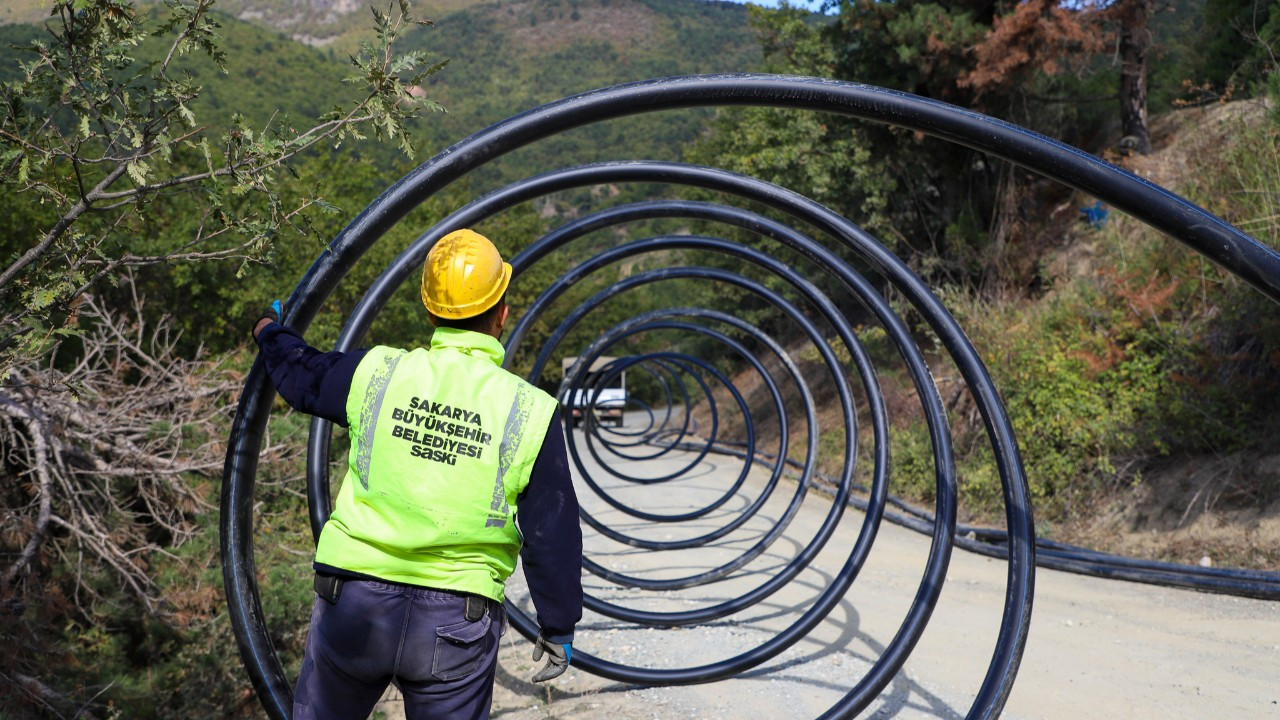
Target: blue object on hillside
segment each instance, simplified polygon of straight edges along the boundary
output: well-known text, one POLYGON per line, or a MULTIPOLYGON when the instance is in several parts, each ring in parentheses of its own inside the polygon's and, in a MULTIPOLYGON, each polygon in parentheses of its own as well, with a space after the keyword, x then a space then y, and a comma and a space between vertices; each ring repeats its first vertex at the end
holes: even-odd
POLYGON ((1105 225, 1109 212, 1103 205, 1100 200, 1093 205, 1089 207, 1082 208, 1080 212, 1085 215, 1090 224, 1095 228, 1101 228, 1105 225))

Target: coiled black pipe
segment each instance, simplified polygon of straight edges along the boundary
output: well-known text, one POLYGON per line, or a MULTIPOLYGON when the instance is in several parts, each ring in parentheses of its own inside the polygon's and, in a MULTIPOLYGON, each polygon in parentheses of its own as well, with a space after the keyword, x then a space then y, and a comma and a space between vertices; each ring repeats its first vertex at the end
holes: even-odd
MULTIPOLYGON (((893 124, 948 139, 1003 158, 1084 191, 1159 228, 1237 274, 1274 299, 1280 299, 1280 256, 1179 197, 1077 150, 1012 125, 934 101, 879 88, 814 78, 749 75, 726 75, 663 79, 619 86, 569 98, 513 117, 461 142, 419 167, 384 193, 337 236, 289 297, 287 323, 304 331, 329 292, 373 242, 431 194, 479 166, 514 149, 576 126, 636 113, 706 105, 762 105, 835 112, 893 124)), ((1010 425, 980 359, 938 300, 899 260, 854 225, 788 191, 703 169, 698 183, 786 210, 853 251, 914 306, 950 354, 975 397, 995 453, 1005 499, 1008 530, 1008 589, 996 649, 968 716, 996 717, 1007 698, 1025 642, 1030 614, 1035 547, 1026 483, 1010 425)), ((267 634, 256 589, 252 548, 253 489, 257 455, 270 406, 271 392, 259 362, 248 375, 229 443, 222 496, 221 546, 230 615, 245 665, 270 717, 288 717, 291 693, 267 634)), ((954 531, 954 478, 948 438, 933 385, 919 389, 931 430, 939 488, 929 568, 945 567, 954 531)), ((907 628, 922 627, 941 578, 922 584, 909 618, 870 674, 822 717, 848 717, 885 686, 914 642, 907 628)), ((317 532, 328 512, 327 482, 317 482, 327 451, 327 427, 318 421, 313 427, 308 476, 313 532, 317 532)), ((386 297, 362 303, 348 323, 339 347, 356 343, 386 297)), ((852 274, 840 278, 883 324, 894 325, 897 316, 881 317, 876 311, 874 290, 852 274)), ((417 266, 435 237, 421 241, 402 261, 417 266)), ((767 645, 772 649, 804 632, 801 621, 767 645)), ((686 170, 649 164, 655 181, 686 170)), ((867 532, 870 518, 859 537, 859 547, 870 548, 867 532)), ((912 360, 908 346, 897 345, 909 368, 912 360)), ((723 668, 706 669, 701 681, 723 668)), ((853 457, 848 438, 845 457, 853 457)), ((884 507, 882 496, 871 507, 884 507)))
MULTIPOLYGON (((412 273, 427 251, 418 245, 434 241, 442 228, 474 221, 479 206, 507 206, 513 197, 530 197, 535 190, 561 189, 570 183, 591 184, 656 177, 730 192, 787 209, 790 213, 827 220, 852 234, 861 232, 819 206, 779 187, 711 169, 665 163, 619 163, 574 168, 513 185, 480 200, 445 220, 404 252, 365 299, 373 303, 384 282, 395 283, 412 273)), ((954 478, 945 421, 930 375, 905 328, 872 287, 821 246, 812 244, 798 248, 829 266, 886 325, 904 355, 925 405, 935 441, 939 505, 954 524, 954 478)), ((940 590, 951 545, 944 540, 948 531, 942 526, 936 534, 922 590, 900 632, 879 663, 856 690, 857 702, 866 705, 893 675, 920 634, 940 590)), ((590 656, 580 653, 582 667, 606 676, 637 682, 704 682, 734 671, 747 657, 719 665, 669 673, 647 672, 598 662, 590 656)), ((572 234, 567 226, 532 245, 511 261, 518 273, 531 258, 543 256, 572 234)), ((874 537, 874 523, 868 523, 850 561, 838 577, 847 582, 856 574, 874 537)), ((758 663, 777 653, 800 636, 797 631, 778 636, 784 641, 760 647, 753 659, 758 663)), ((821 603, 795 628, 807 631, 831 606, 821 603)), ((874 372, 859 351, 862 375, 873 384, 874 372)), ((583 272, 570 270, 557 284, 578 283, 583 272)), ((522 330, 518 324, 507 344, 514 355, 522 330)), ((538 317, 542 298, 535 301, 521 322, 538 317)), ((887 442, 877 443, 878 467, 883 469, 887 442)), ((843 332, 846 344, 855 349, 859 344, 846 327, 843 332)), ((516 612, 512 622, 523 631, 527 627, 516 612)), ((530 376, 536 378, 545 357, 539 358, 530 376)), ((622 292, 624 283, 620 283, 601 294, 622 292)), ((579 267, 588 268, 605 261, 595 258, 579 267)), ((839 318, 840 312, 828 306, 827 315, 839 318)), ((855 427, 852 416, 846 417, 845 427, 855 427)), ((803 278, 794 278, 793 284, 805 285, 803 278)), ((828 592, 832 604, 839 594, 828 592)), ((543 296, 556 293, 554 285, 543 296)), ((844 591, 838 583, 832 589, 844 591)))
MULTIPOLYGON (((720 528, 696 537, 680 540, 654 541, 625 535, 616 531, 585 513, 582 519, 610 540, 643 549, 658 550, 675 550, 702 546, 724 537, 744 524, 758 512, 775 489, 787 464, 776 460, 769 465, 770 475, 759 495, 732 520, 720 528)), ((653 320, 671 317, 695 317, 721 322, 753 337, 771 351, 788 372, 796 387, 807 417, 813 417, 814 404, 808 387, 792 360, 773 339, 748 323, 727 314, 700 308, 675 308, 650 312, 631 321, 636 333, 662 326, 648 324, 653 320)), ((748 360, 764 381, 777 416, 782 419, 779 431, 779 447, 789 447, 789 427, 785 420, 782 391, 754 354, 748 360)), ((805 463, 793 462, 806 476, 814 473, 816 428, 809 435, 805 463)), ((669 450, 680 446, 679 442, 659 429, 649 431, 646 442, 669 450)), ((620 367, 619 371, 625 370, 627 365, 670 360, 665 352, 637 356, 620 367)), ((700 326, 685 323, 675 326, 697 332, 715 333, 700 326)), ((615 582, 627 581, 622 576, 597 573, 615 582)), ((584 558, 584 566, 591 571, 594 564, 589 558, 584 558)), ((627 461, 636 462, 635 456, 622 456, 627 461)), ((714 413, 713 403, 708 403, 710 412, 714 413)), ((734 488, 741 487, 741 481, 735 481, 734 488)), ((706 363, 699 361, 697 365, 706 368, 706 363)), ((685 404, 686 412, 693 405, 685 404)))
MULTIPOLYGON (((644 427, 635 427, 631 429, 611 428, 607 430, 612 437, 605 441, 610 453, 624 460, 635 461, 655 460, 669 453, 673 448, 670 443, 654 442, 660 439, 670 439, 673 435, 681 438, 696 432, 691 412, 683 412, 679 429, 671 427, 676 408, 692 408, 692 399, 685 384, 678 381, 679 368, 650 354, 635 357, 635 362, 626 363, 645 371, 661 388, 663 396, 661 420, 656 415, 652 405, 632 395, 628 395, 625 407, 639 406, 647 417, 644 427), (638 454, 627 454, 634 448, 650 448, 650 452, 638 454), (680 402, 676 403, 676 396, 672 391, 673 383, 680 394, 680 402), (629 452, 623 452, 619 448, 627 448, 629 452)), ((611 380, 611 372, 604 372, 601 380, 611 380)))
MULTIPOLYGON (((1039 567, 1092 576, 1264 600, 1280 601, 1280 572, 1221 567, 1207 567, 1121 556, 1038 537, 1036 562, 1039 567)), ((953 543, 958 547, 982 555, 1002 559, 1007 557, 1007 531, 957 523, 953 543)), ((884 519, 894 524, 926 534, 934 530, 934 515, 928 511, 911 505, 891 494, 886 502, 902 511, 885 510, 884 519)), ((711 452, 746 459, 747 455, 738 443, 716 443, 711 452)), ((752 460, 772 467, 776 465, 777 457, 766 453, 752 460)), ((824 487, 834 487, 836 480, 819 471, 814 474, 824 487)), ((849 501, 856 509, 866 508, 867 500, 854 495, 849 501)), ((655 435, 650 441, 671 449, 671 439, 655 435)), ((802 466, 798 461, 789 458, 783 462, 796 473, 802 466)), ((866 492, 866 487, 855 485, 855 491, 866 492)))

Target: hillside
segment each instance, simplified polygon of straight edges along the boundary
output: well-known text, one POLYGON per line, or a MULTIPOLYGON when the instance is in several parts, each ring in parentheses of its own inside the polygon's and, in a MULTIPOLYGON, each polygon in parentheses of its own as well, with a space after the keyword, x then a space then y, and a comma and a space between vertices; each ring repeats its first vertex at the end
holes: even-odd
MULTIPOLYGON (((1112 210, 1102 227, 1074 220, 1093 201, 1077 192, 1053 214, 1068 219, 1043 228, 1056 242, 1032 245, 1023 261, 1043 269, 1049 288, 1036 298, 974 297, 940 288, 944 300, 981 354, 1010 413, 1031 485, 1038 533, 1045 538, 1129 556, 1181 563, 1270 570, 1280 566, 1280 460, 1275 447, 1274 400, 1280 356, 1267 349, 1276 308, 1270 301, 1217 270, 1180 243, 1112 210), (1064 315, 1085 315, 1085 333, 1113 335, 1102 341, 1124 344, 1101 362, 1091 356, 1091 345, 1061 331, 1064 315), (1063 461, 1059 441, 1084 459, 1059 487, 1048 482, 1054 463, 1063 461), (1157 344, 1129 339, 1126 324, 1150 322, 1167 330, 1157 344), (1070 361, 1082 358, 1119 369, 1120 381, 1094 370, 1078 374, 1070 361), (1180 338, 1195 361, 1187 375, 1180 375, 1171 345, 1180 338), (1132 439, 1108 451, 1088 447, 1122 434, 1132 439), (1178 299, 1177 293, 1208 295, 1204 304, 1178 299), (1086 414, 1096 403, 1114 403, 1098 416, 1086 414), (1150 406, 1127 395, 1130 386, 1136 395, 1155 396, 1150 406), (1249 318, 1250 328, 1237 327, 1237 314, 1249 318), (1054 358, 1037 364, 1034 354, 1054 358)), ((1277 216, 1242 215, 1230 196, 1258 195, 1257 185, 1280 180, 1273 165, 1269 177, 1253 176, 1240 157, 1258 152, 1258 140, 1271 145, 1259 155, 1262 166, 1276 161, 1275 132, 1266 102, 1251 100, 1174 111, 1152 116, 1153 154, 1114 159, 1127 169, 1202 205, 1275 247, 1277 216), (1217 184, 1225 174, 1240 186, 1217 184)), ((925 344, 925 352, 951 419, 959 477, 961 522, 1000 528, 1004 510, 977 411, 949 361, 925 344)), ((874 358, 890 415, 894 464, 891 491, 924 508, 933 503, 932 464, 920 460, 929 443, 919 432, 919 403, 909 380, 875 333, 863 337, 874 358)), ((840 408, 835 387, 809 343, 789 347, 811 385, 822 435, 820 469, 833 476, 839 472, 840 408)), ((743 370, 733 379, 759 417, 770 418, 773 402, 755 370, 743 370)), ((722 441, 744 440, 741 418, 735 410, 719 416, 722 441)), ((777 446, 777 426, 757 418, 757 440, 766 449, 777 446)), ((869 418, 862 417, 862 481, 867 480, 869 418)), ((804 412, 797 399, 789 396, 788 416, 799 421, 804 412)), ((802 459, 805 441, 793 435, 790 455, 802 459)), ((696 409, 702 428, 712 424, 704 402, 696 409)), ((733 407, 733 398, 718 390, 717 406, 733 407)))
MULTIPOLYGON (((358 45, 361 36, 367 33, 370 18, 369 3, 358 0, 218 0, 216 7, 219 11, 245 21, 253 22, 284 34, 297 41, 320 47, 334 47, 346 52, 353 51, 358 45)), ((39 22, 48 15, 48 4, 39 0, 1 0, 0 5, 0 24, 23 24, 39 22)), ((423 12, 431 19, 476 4, 480 0, 435 0, 423 12)))
MULTIPOLYGON (((473 0, 447 0, 414 6, 414 11, 434 24, 406 35, 400 50, 426 50, 436 59, 449 59, 449 68, 432 80, 431 95, 447 107, 448 115, 431 119, 433 143, 447 144, 510 115, 560 97, 616 83, 679 74, 752 71, 759 68, 761 53, 744 5, 714 0, 519 0, 515 2, 477 2, 473 0)), ((193 60, 189 66, 211 94, 248 101, 247 113, 254 117, 257 103, 273 98, 277 109, 298 116, 328 108, 334 101, 323 79, 337 83, 349 70, 347 56, 372 35, 371 4, 357 0, 219 0, 213 10, 231 16, 219 20, 231 67, 227 77, 214 80, 209 64, 193 60)), ((0 26, 40 24, 48 13, 38 0, 0 0, 0 26)), ((675 129, 669 119, 664 128, 626 141, 638 147, 653 142, 679 145, 691 138, 690 128, 675 129)), ((7 27, 2 55, 9 56, 8 44, 32 31, 7 27)))
MULTIPOLYGON (((1138 459, 1137 481, 1096 497, 1092 511, 1066 522, 1058 533, 1079 543, 1117 553, 1177 561, 1274 570, 1280 563, 1280 460, 1263 424, 1257 434, 1264 442, 1212 452, 1182 452, 1176 446, 1163 455, 1138 459)), ((1272 121, 1264 101, 1241 101, 1165 113, 1153 118, 1152 133, 1158 147, 1150 156, 1129 158, 1129 169, 1152 181, 1196 200, 1271 246, 1276 245, 1275 217, 1247 217, 1234 213, 1230 205, 1211 197, 1202 183, 1225 167, 1247 187, 1258 180, 1233 161, 1233 155, 1246 151, 1243 143, 1253 132, 1262 132, 1272 121)), ((1107 260, 1092 236, 1086 233, 1047 261, 1075 278, 1104 275, 1107 260)), ((1161 250, 1172 257, 1193 255, 1173 239, 1160 237, 1161 250)), ((1127 228, 1124 241, 1141 247, 1143 230, 1127 228)), ((1218 371, 1223 379, 1232 378, 1229 358, 1218 371)), ((1204 432, 1212 432, 1213 420, 1206 417, 1204 432)), ((1275 306, 1265 303, 1262 311, 1275 312, 1275 306)), ((1201 397, 1209 397, 1209 388, 1200 390, 1201 397)), ((1269 324, 1259 320, 1260 330, 1269 324)))
MULTIPOLYGON (((672 75, 759 70, 761 52, 744 5, 698 0, 523 0, 519 2, 457 3, 414 8, 421 12, 460 8, 435 18, 435 25, 409 30, 397 45, 401 52, 424 50, 430 63, 448 59, 446 68, 432 78, 426 93, 445 108, 445 113, 429 113, 408 127, 419 152, 410 159, 391 144, 357 143, 313 152, 308 161, 339 161, 344 158, 370 163, 375 170, 368 187, 325 190, 327 196, 349 216, 418 163, 491 124, 538 105, 573 94, 625 82, 672 75)), ((285 11, 305 6, 295 3, 244 3, 231 0, 214 6, 248 19, 219 15, 221 45, 227 52, 225 73, 202 55, 187 55, 178 62, 204 90, 192 107, 201 123, 211 128, 226 128, 234 112, 242 115, 256 132, 287 122, 292 126, 307 125, 331 109, 351 102, 357 87, 342 81, 354 72, 344 47, 372 37, 372 23, 364 3, 318 1, 308 13, 285 11), (330 17, 350 30, 349 42, 317 47, 290 38, 316 31, 312 24, 330 17)), ((567 165, 614 159, 681 159, 685 148, 709 127, 710 108, 619 119, 562 134, 510 155, 472 175, 468 193, 481 193, 495 186, 567 165)), ((14 76, 18 62, 31 56, 12 48, 44 32, 38 25, 0 23, 0 80, 14 76)), ((2 0, 0 18, 24 16, 27 0, 2 0)), ((139 46, 136 54, 142 60, 164 51, 159 40, 139 46)), ((558 198, 559 212, 573 213, 579 197, 558 198)), ((624 197, 646 192, 644 188, 623 188, 624 197)))
MULTIPOLYGON (((370 16, 370 3, 363 0, 219 0, 217 8, 239 19, 264 25, 283 33, 300 42, 317 47, 332 47, 345 54, 356 50, 362 36, 367 35, 370 16)), ((478 0, 435 0, 429 4, 417 6, 417 12, 427 18, 433 20, 448 13, 476 4, 478 0)), ((385 2, 378 7, 385 9, 385 2)))
POLYGON ((3 0, 0 4, 0 24, 25 24, 39 22, 49 14, 47 6, 38 0, 3 0))
MULTIPOLYGON (((565 96, 623 82, 681 74, 752 71, 758 68, 761 55, 744 6, 729 3, 697 0, 525 0, 477 5, 438 19, 435 28, 408 37, 405 48, 422 47, 450 60, 449 66, 434 78, 429 92, 448 109, 448 116, 432 118, 429 144, 439 149, 508 116, 565 96)), ((704 128, 710 111, 694 111, 624 119, 581 129, 539 144, 508 161, 515 167, 501 173, 506 180, 525 175, 526 167, 541 171, 575 162, 625 158, 674 159, 704 128)))
MULTIPOLYGON (((225 73, 203 54, 190 54, 177 59, 176 66, 204 89, 192 107, 202 122, 212 127, 226 127, 233 113, 244 114, 252 127, 261 128, 270 121, 287 117, 298 123, 317 118, 334 106, 353 100, 355 91, 341 81, 351 73, 349 63, 332 52, 310 47, 290 39, 276 30, 222 15, 216 18, 220 25, 220 46, 226 53, 225 73)), ((0 80, 15 77, 18 61, 30 61, 33 54, 13 48, 45 34, 37 24, 0 24, 0 80)), ((158 40, 149 40, 136 48, 137 59, 144 62, 158 57, 168 47, 158 40)), ((12 9, 12 3, 4 3, 4 7, 12 9)))

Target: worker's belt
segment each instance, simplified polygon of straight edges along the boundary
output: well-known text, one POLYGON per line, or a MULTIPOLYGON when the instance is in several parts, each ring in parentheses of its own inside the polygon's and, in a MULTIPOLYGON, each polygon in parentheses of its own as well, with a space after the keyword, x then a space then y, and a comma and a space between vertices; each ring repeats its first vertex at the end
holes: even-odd
MULTIPOLYGON (((345 583, 344 579, 336 576, 316 572, 313 586, 316 595, 331 604, 336 604, 341 593, 342 588, 345 583)), ((490 603, 495 602, 488 598, 477 595, 445 590, 442 591, 461 596, 465 599, 464 618, 470 622, 475 622, 484 617, 490 603)))

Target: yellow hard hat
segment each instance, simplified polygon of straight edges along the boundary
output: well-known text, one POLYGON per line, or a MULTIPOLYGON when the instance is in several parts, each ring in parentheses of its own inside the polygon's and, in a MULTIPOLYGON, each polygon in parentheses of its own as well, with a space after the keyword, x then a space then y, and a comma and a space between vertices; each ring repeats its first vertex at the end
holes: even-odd
POLYGON ((469 229, 461 229, 450 233, 439 240, 429 253, 424 264, 421 286, 421 296, 424 304, 430 313, 443 319, 458 320, 473 317, 493 307, 502 297, 508 286, 512 271, 510 264, 504 262, 498 250, 487 238, 469 229))

